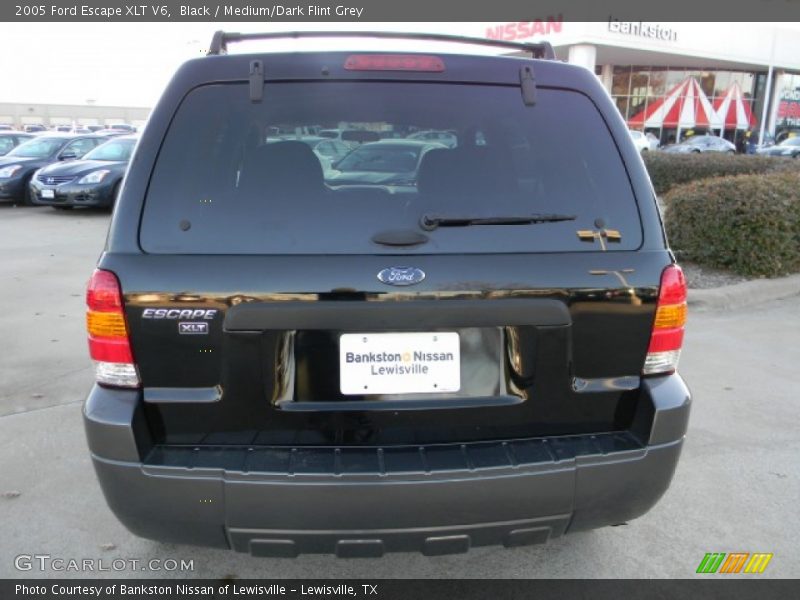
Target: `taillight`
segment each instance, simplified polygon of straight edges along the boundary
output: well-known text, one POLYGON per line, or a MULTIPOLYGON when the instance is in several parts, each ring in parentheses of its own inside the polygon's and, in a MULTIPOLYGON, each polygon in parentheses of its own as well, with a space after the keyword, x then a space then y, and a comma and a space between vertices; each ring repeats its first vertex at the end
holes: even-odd
POLYGON ((684 276, 680 267, 674 264, 665 268, 662 272, 657 307, 647 354, 643 369, 643 375, 668 374, 676 371, 684 336, 684 329, 687 313, 687 288, 684 276))
POLYGON ((348 56, 343 67, 347 70, 358 71, 407 71, 430 72, 445 72, 444 63, 440 57, 425 55, 385 54, 357 54, 348 56))
POLYGON ((87 307, 86 320, 90 355, 95 363, 96 381, 101 384, 122 387, 138 387, 140 383, 139 375, 133 360, 123 308, 122 295, 118 280, 113 272, 97 269, 93 273, 88 285, 86 299, 87 307))

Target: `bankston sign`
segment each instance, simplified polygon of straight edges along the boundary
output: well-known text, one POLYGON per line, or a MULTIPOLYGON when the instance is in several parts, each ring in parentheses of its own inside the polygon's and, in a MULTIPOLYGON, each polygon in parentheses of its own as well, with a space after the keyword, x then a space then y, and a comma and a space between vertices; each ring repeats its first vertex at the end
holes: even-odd
MULTIPOLYGON (((546 36, 561 33, 564 26, 563 14, 550 15, 542 19, 536 19, 531 21, 513 22, 487 27, 485 32, 486 38, 508 41, 520 40, 540 36, 546 36)), ((610 16, 608 23, 608 31, 612 33, 672 42, 677 41, 677 34, 676 30, 666 27, 659 23, 621 21, 610 16)))
POLYGON ((636 37, 641 37, 672 42, 677 41, 677 32, 673 29, 665 27, 658 23, 636 22, 632 22, 622 21, 610 18, 608 24, 608 32, 623 34, 636 37))

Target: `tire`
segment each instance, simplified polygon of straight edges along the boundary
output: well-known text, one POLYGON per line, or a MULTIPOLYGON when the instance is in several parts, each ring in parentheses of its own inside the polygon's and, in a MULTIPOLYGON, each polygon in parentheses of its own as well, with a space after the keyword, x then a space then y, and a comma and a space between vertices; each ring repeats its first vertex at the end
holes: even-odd
POLYGON ((731 155, 735 154, 735 151, 731 150, 728 150, 727 152, 726 150, 726 154, 731 155))
POLYGON ((33 206, 33 202, 32 199, 29 184, 30 186, 30 180, 27 180, 24 185, 24 192, 21 204, 24 206, 33 206))

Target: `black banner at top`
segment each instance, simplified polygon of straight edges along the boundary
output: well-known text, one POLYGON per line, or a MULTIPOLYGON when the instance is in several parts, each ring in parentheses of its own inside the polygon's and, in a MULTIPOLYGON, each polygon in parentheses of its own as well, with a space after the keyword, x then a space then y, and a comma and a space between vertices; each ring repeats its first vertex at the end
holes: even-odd
POLYGON ((79 21, 96 22, 189 22, 392 22, 415 21, 442 22, 497 21, 530 21, 560 18, 570 21, 605 21, 613 14, 628 19, 662 21, 800 21, 800 0, 749 0, 745 2, 698 2, 694 0, 672 0, 661 2, 634 0, 607 0, 596 2, 581 0, 439 0, 341 0, 330 2, 323 0, 276 1, 272 0, 12 0, 0 4, 0 21, 35 22, 79 21))

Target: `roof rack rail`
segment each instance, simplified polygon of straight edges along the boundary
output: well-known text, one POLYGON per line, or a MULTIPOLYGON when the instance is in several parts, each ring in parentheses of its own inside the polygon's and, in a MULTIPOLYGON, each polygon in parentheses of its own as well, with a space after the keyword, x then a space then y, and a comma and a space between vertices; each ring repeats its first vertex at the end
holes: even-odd
POLYGON ((227 44, 234 42, 261 40, 314 38, 338 38, 347 37, 389 39, 402 39, 459 43, 465 44, 501 47, 530 53, 533 58, 555 60, 555 54, 552 46, 549 42, 529 43, 515 42, 453 35, 430 33, 417 33, 366 31, 349 31, 341 32, 319 31, 303 31, 259 33, 243 33, 218 31, 214 33, 207 56, 227 54, 227 44))

